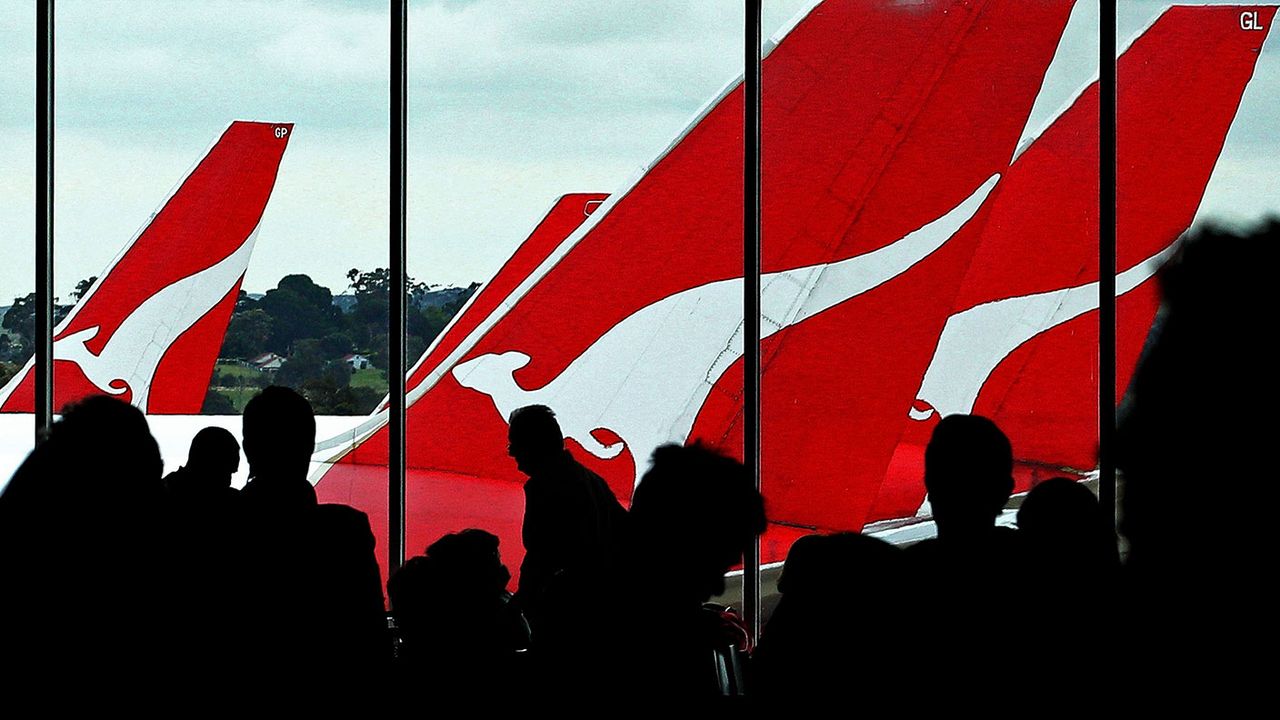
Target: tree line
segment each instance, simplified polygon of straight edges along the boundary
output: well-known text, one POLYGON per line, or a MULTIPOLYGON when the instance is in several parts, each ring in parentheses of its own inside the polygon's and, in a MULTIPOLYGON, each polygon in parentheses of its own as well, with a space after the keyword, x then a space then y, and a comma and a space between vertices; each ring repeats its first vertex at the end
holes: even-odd
MULTIPOLYGON (((258 388, 271 384, 290 386, 308 398, 317 414, 368 414, 387 392, 388 319, 391 279, 388 268, 369 270, 352 269, 348 273, 350 296, 340 296, 338 304, 332 291, 302 274, 287 275, 258 299, 241 290, 221 347, 202 410, 206 414, 235 414, 258 388), (350 361, 352 355, 367 359, 369 367, 356 370, 350 361), (263 356, 277 356, 275 363, 262 363, 263 356)), ((476 282, 466 288, 440 288, 407 278, 405 351, 410 362, 420 356, 479 286, 476 282)), ((35 293, 16 299, 0 324, 0 384, 19 371, 34 350, 35 293)), ((55 322, 65 316, 72 305, 56 305, 55 322)), ((89 288, 94 277, 78 284, 75 300, 89 288)))
MULTIPOLYGON (((8 382, 11 377, 16 374, 34 353, 37 298, 34 292, 15 299, 0 321, 0 387, 8 382)), ((71 303, 63 304, 60 297, 54 297, 53 325, 60 322, 96 280, 95 276, 78 282, 71 296, 71 303)))

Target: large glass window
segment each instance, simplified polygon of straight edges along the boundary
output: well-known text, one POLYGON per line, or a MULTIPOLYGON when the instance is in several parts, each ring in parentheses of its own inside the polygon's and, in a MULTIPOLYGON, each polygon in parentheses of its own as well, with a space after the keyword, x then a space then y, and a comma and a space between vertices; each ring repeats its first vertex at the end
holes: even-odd
POLYGON ((34 253, 36 168, 35 77, 36 73, 35 4, 15 4, 0 15, 0 92, 6 99, 0 111, 0 243, 6 260, 0 264, 0 473, 0 486, 6 483, 33 444, 34 430, 32 407, 18 407, 18 399, 10 400, 14 389, 28 370, 35 344, 35 257, 34 253))
POLYGON ((1045 295, 1088 281, 1098 266, 1097 164, 1098 160, 1097 86, 1076 97, 1097 76, 1097 4, 1037 3, 1031 6, 828 2, 802 14, 774 38, 763 68, 762 131, 762 477, 772 519, 779 522, 763 544, 763 561, 781 561, 797 532, 864 531, 901 543, 933 534, 923 477, 924 447, 941 416, 974 412, 994 419, 1013 440, 1018 494, 1043 477, 1059 474, 1088 475, 1096 466, 1097 391, 1088 384, 1097 359, 1096 312, 1064 331, 1045 295), (1060 382, 1065 369, 1085 373, 1074 383, 1060 382))
MULTIPOLYGON (((1226 407, 1253 393, 1255 379, 1263 374, 1261 354, 1237 352, 1257 328, 1256 293, 1265 292, 1257 282, 1258 245, 1233 242, 1231 235, 1257 233, 1280 211, 1274 189, 1280 181, 1275 132, 1280 61, 1274 42, 1275 6, 1194 4, 1143 1, 1119 4, 1115 37, 1118 47, 1116 123, 1116 397, 1125 392, 1151 327, 1167 327, 1183 345, 1164 344, 1163 366, 1148 375, 1144 394, 1134 398, 1140 414, 1127 439, 1128 460, 1137 480, 1175 492, 1179 472, 1191 481, 1243 476, 1253 472, 1237 448, 1252 446, 1246 428, 1257 426, 1245 415, 1226 407), (1151 276, 1171 259, 1179 235, 1203 236, 1186 271, 1199 280, 1178 282, 1179 306, 1170 309, 1171 322, 1158 321, 1159 289, 1151 276), (1146 464, 1173 472, 1142 475, 1146 464), (1207 432, 1226 447, 1200 437, 1207 432), (1176 441, 1176 437, 1194 437, 1194 443, 1176 441)), ((1130 531, 1146 530, 1145 551, 1162 539, 1150 530, 1162 522, 1154 516, 1140 523, 1134 516, 1130 531)))
MULTIPOLYGON (((1176 7, 1160 0, 1133 0, 1117 8, 1115 246, 1099 231, 1112 209, 1098 203, 1110 136, 1099 128, 1099 2, 964 3, 766 0, 761 90, 761 474, 770 520, 760 560, 776 566, 801 534, 854 530, 905 543, 933 533, 923 481, 923 449, 940 417, 971 412, 991 417, 1013 441, 1016 489, 1004 522, 1035 483, 1059 474, 1097 484, 1100 409, 1124 393, 1158 308, 1154 275, 1186 228, 1215 220, 1243 227, 1273 213, 1272 98, 1276 62, 1264 43, 1274 17, 1267 7, 1176 7), (1112 338, 1101 298, 1113 252, 1116 320, 1112 338)), ((407 392, 407 555, 417 554, 442 534, 476 526, 499 534, 508 566, 521 563, 522 474, 507 455, 507 416, 521 405, 548 404, 558 415, 574 457, 604 477, 625 505, 658 443, 699 441, 741 458, 749 401, 744 383, 744 171, 743 4, 734 2, 572 3, 418 0, 409 4, 407 392)), ((312 476, 322 500, 350 503, 369 513, 387 566, 390 241, 390 17, 384 3, 57 3, 55 405, 100 392, 124 397, 146 410, 170 471, 183 462, 191 435, 207 424, 238 430, 245 401, 268 383, 296 387, 316 408, 320 443, 312 476)), ((30 447, 35 289, 35 12, 23 5, 1 18, 0 229, 8 259, 0 269, 0 475, 6 478, 30 447)))
POLYGON ((656 444, 700 437, 740 456, 741 437, 702 431, 700 410, 709 395, 740 399, 742 374, 718 376, 741 353, 742 203, 742 89, 733 79, 742 72, 742 4, 726 3, 414 3, 410 4, 409 273, 441 302, 424 311, 429 349, 409 377, 407 553, 417 554, 443 533, 475 526, 498 533, 505 563, 515 571, 522 558, 523 475, 507 455, 507 416, 519 406, 542 402, 557 412, 572 455, 605 478, 625 505, 656 444), (461 312, 443 333, 431 338, 461 304, 461 312), (702 306, 692 294, 710 288, 702 306))
MULTIPOLYGON (((321 442, 361 424, 386 393, 387 339, 386 280, 389 195, 389 17, 385 4, 327 4, 122 2, 110 4, 70 1, 57 3, 57 230, 55 291, 63 306, 79 301, 55 336, 57 404, 87 393, 104 392, 125 397, 146 410, 169 471, 184 463, 190 438, 204 425, 221 425, 240 435, 239 414, 251 396, 270 383, 294 387, 312 402, 321 442)), ((380 469, 374 494, 337 481, 318 480, 321 499, 354 503, 374 517, 385 517, 386 473, 380 469)), ((243 483, 249 469, 243 461, 235 483, 243 483)), ((329 460, 339 442, 315 457, 329 460)), ((322 478, 324 467, 316 464, 312 481, 322 478)))

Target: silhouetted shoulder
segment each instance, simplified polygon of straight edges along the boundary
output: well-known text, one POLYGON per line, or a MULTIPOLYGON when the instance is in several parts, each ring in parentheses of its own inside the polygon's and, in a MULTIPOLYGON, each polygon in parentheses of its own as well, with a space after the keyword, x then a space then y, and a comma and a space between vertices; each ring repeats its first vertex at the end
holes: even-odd
POLYGON ((287 478, 253 479, 243 489, 240 494, 243 505, 250 512, 262 512, 270 514, 282 511, 292 511, 316 506, 318 502, 314 487, 304 478, 287 478))
POLYGON ((367 514, 350 506, 342 504, 320 504, 315 509, 315 514, 319 523, 325 527, 326 531, 341 535, 347 538, 367 540, 369 545, 373 545, 375 540, 367 514))

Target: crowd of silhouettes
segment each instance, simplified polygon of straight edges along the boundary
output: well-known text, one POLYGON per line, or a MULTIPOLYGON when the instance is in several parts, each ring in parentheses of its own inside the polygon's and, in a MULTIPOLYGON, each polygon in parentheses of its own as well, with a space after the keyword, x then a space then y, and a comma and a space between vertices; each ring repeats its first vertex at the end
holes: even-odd
POLYGON ((242 441, 251 479, 242 491, 233 489, 230 478, 239 466, 240 445, 228 431, 210 427, 195 435, 185 466, 163 478, 161 455, 141 411, 113 397, 91 397, 70 405, 14 475, 0 499, 0 573, 5 589, 0 604, 0 639, 7 657, 25 659, 15 676, 59 674, 74 678, 157 680, 202 684, 231 671, 243 686, 271 685, 319 671, 340 673, 354 682, 389 668, 393 658, 372 534, 366 515, 348 506, 320 504, 307 477, 315 440, 315 423, 309 403, 292 390, 271 386, 244 408, 242 441))
POLYGON ((1026 675, 1056 679, 1094 670, 1109 654, 1177 676, 1224 678, 1240 669, 1239 638, 1271 639, 1259 564, 1268 529, 1249 525, 1215 536, 1198 530, 1227 484, 1271 497, 1255 456, 1271 428, 1253 413, 1271 408, 1263 357, 1251 347, 1268 290, 1258 274, 1280 236, 1275 222, 1246 237, 1209 229, 1191 237, 1161 274, 1165 301, 1120 414, 1116 460, 1123 473, 1123 529, 1130 548, 1122 565, 1111 517, 1080 478, 1047 478, 1019 500, 1015 528, 998 521, 1010 508, 1016 449, 993 421, 976 415, 950 415, 937 422, 926 450, 923 479, 937 536, 903 548, 857 533, 813 534, 793 543, 776 585, 780 597, 754 649, 740 616, 708 602, 725 592, 725 578, 766 527, 765 503, 743 464, 698 444, 659 447, 625 510, 605 481, 572 457, 550 407, 526 406, 510 416, 508 453, 527 478, 523 539, 526 552, 514 595, 496 536, 478 528, 445 535, 405 563, 386 583, 393 625, 389 625, 369 520, 350 506, 320 503, 307 476, 317 428, 308 402, 292 390, 270 386, 246 405, 240 442, 229 431, 209 427, 194 436, 186 464, 167 476, 142 412, 114 398, 91 397, 69 406, 0 493, 0 646, 21 664, 12 678, 55 672, 212 680, 234 670, 247 683, 321 675, 373 679, 386 674, 442 697, 568 704, 596 698, 695 699, 738 693, 781 705, 852 696, 886 707, 918 688, 940 701, 990 698, 1020 673, 1008 664, 1016 656, 1026 675), (241 491, 232 487, 242 445, 250 479, 241 491))

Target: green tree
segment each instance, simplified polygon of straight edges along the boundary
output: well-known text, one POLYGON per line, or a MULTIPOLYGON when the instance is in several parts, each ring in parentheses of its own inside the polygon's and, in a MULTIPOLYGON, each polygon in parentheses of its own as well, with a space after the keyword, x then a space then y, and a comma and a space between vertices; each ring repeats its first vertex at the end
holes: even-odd
POLYGON ((236 408, 231 400, 223 394, 211 388, 207 392, 207 393, 202 405, 201 414, 210 415, 232 415, 237 414, 236 408))
MULTIPOLYGON (((353 268, 347 274, 351 288, 355 293, 358 299, 373 298, 389 299, 391 286, 390 270, 386 268, 377 268, 369 273, 353 268)), ((409 299, 420 300, 428 290, 428 286, 424 283, 416 281, 412 277, 406 276, 406 295, 409 299)))
POLYGON ((27 344, 34 345, 36 305, 36 293, 31 293, 26 296, 15 298, 11 306, 5 314, 0 326, 14 334, 27 344))
MULTIPOLYGON (((12 305, 5 314, 0 326, 21 338, 26 343, 33 347, 35 343, 35 323, 37 300, 35 293, 30 293, 25 296, 15 298, 12 305)), ((54 297, 53 325, 65 318, 72 306, 59 304, 59 297, 54 297)), ((80 285, 91 282, 82 279, 80 285)))
POLYGON ((342 328, 343 320, 341 313, 332 303, 332 294, 329 289, 316 285, 307 275, 290 275, 281 279, 276 288, 267 292, 256 305, 272 319, 271 332, 265 349, 283 354, 289 353, 291 347, 297 340, 323 337, 342 328))
POLYGON ((251 298, 247 292, 242 289, 238 292, 236 304, 234 310, 237 313, 246 312, 257 307, 257 300, 251 298))
MULTIPOLYGON (((211 379, 211 388, 223 388, 239 397, 246 388, 276 383, 296 388, 311 400, 318 414, 365 414, 373 410, 383 393, 371 387, 351 387, 351 368, 340 359, 351 351, 366 354, 384 375, 388 365, 387 320, 391 274, 384 267, 368 272, 352 269, 347 276, 357 301, 346 316, 333 303, 332 292, 303 275, 288 275, 257 302, 241 291, 222 346, 221 357, 248 359, 269 351, 288 356, 280 371, 268 371, 246 377, 220 372, 211 379)), ((473 284, 444 306, 424 307, 430 287, 407 277, 408 293, 406 308, 407 334, 405 341, 406 358, 412 363, 445 327, 479 285, 473 284)))
POLYGON ((21 370, 21 365, 14 362, 0 361, 0 387, 5 384, 15 375, 21 370))
POLYGON ((361 415, 371 413, 383 395, 369 387, 345 387, 334 381, 333 377, 323 376, 307 380, 300 391, 312 405, 314 411, 319 415, 361 415))
POLYGON ((34 344, 16 334, 0 335, 0 362, 14 363, 20 366, 26 362, 34 352, 34 344))
POLYGON ((92 277, 79 281, 76 286, 72 294, 73 302, 79 302, 97 279, 97 275, 92 277))
MULTIPOLYGON (((379 324, 384 327, 389 310, 389 303, 391 284, 390 270, 386 268, 378 268, 367 273, 353 268, 346 273, 357 300, 357 305, 353 312, 359 322, 366 324, 379 324)), ((428 291, 428 285, 406 276, 406 308, 412 310, 421 304, 422 299, 428 291)))
POLYGON ((389 351, 388 336, 385 331, 381 333, 373 336, 368 347, 370 351, 369 353, 370 363, 374 368, 384 371, 389 370, 389 351))
POLYGON ((355 344, 350 331, 333 332, 320 339, 320 349, 324 356, 329 359, 338 359, 352 352, 355 348, 355 344))
POLYGON ((247 360, 266 352, 268 341, 271 337, 274 323, 272 318, 265 311, 255 307, 243 312, 237 312, 231 317, 220 353, 221 357, 235 358, 247 360))
POLYGON ((329 378, 336 387, 346 387, 350 385, 351 368, 340 360, 327 359, 321 349, 320 341, 312 339, 304 339, 295 343, 294 351, 275 376, 275 382, 301 391, 309 380, 320 378, 329 378))

